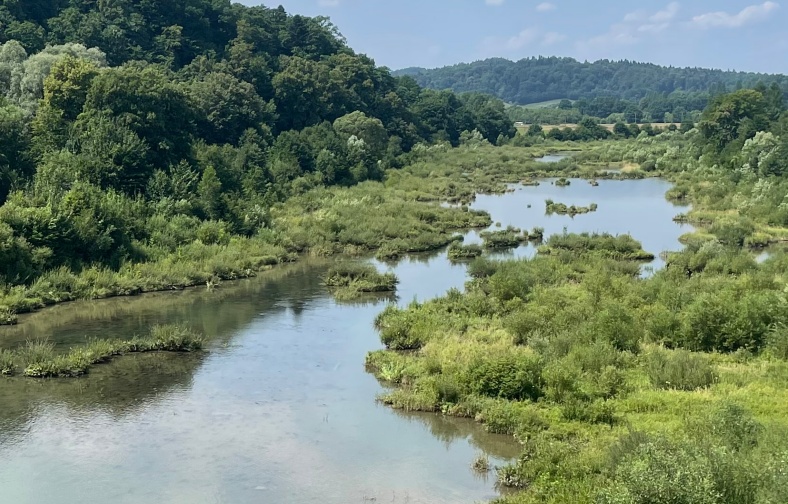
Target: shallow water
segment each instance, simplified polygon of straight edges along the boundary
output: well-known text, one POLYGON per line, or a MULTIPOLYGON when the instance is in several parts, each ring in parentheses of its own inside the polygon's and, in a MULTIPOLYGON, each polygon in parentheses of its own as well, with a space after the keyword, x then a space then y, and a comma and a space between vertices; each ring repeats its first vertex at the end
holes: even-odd
POLYGON ((545 163, 556 163, 561 161, 566 158, 570 157, 571 153, 553 153, 551 154, 547 154, 541 157, 535 158, 534 161, 545 163))
MULTIPOLYGON (((328 262, 306 261, 210 291, 203 289, 62 305, 21 318, 20 326, 0 329, 0 348, 12 347, 31 337, 50 337, 63 349, 93 337, 126 337, 145 332, 154 323, 186 323, 209 337, 208 353, 188 355, 155 354, 127 356, 94 369, 88 377, 77 380, 30 381, 18 378, 0 380, 0 502, 171 503, 323 502, 471 503, 496 497, 493 472, 485 480, 469 468, 476 453, 485 452, 497 466, 519 454, 519 447, 507 437, 491 435, 472 421, 394 411, 373 400, 384 388, 362 368, 366 353, 381 346, 371 323, 386 301, 376 298, 340 305, 329 296, 319 279, 328 262)), ((567 189, 544 184, 497 196, 480 196, 472 206, 490 211, 494 220, 522 227, 543 226, 547 230, 631 232, 652 252, 677 247, 676 237, 686 230, 670 221, 678 211, 662 197, 669 185, 660 181, 601 181, 597 188, 575 179, 567 189), (575 217, 544 216, 545 197, 570 204, 599 203, 599 212, 575 217)), ((450 264, 443 252, 411 257, 393 265, 374 262, 382 269, 392 269, 399 277, 398 303, 429 299, 464 285, 467 266, 450 264)), ((533 253, 528 246, 513 251, 516 256, 533 253)))
MULTIPOLYGON (((571 179, 571 185, 564 187, 554 186, 555 179, 542 179, 539 186, 512 185, 514 192, 503 195, 479 195, 470 208, 486 210, 490 213, 494 222, 500 222, 503 229, 508 225, 530 230, 536 227, 544 228, 545 237, 566 231, 572 233, 591 232, 606 232, 614 234, 630 234, 642 243, 644 249, 658 257, 643 269, 664 267, 664 260, 659 257, 660 252, 682 249, 678 239, 681 235, 693 230, 692 225, 675 223, 671 220, 676 214, 688 212, 688 207, 677 205, 667 201, 664 196, 672 184, 660 179, 626 180, 598 180, 599 185, 594 188, 587 180, 571 179), (597 211, 572 217, 567 215, 546 215, 544 202, 548 199, 568 205, 587 206, 595 202, 598 206, 597 211)), ((535 244, 524 244, 516 249, 495 255, 503 257, 532 257, 536 252, 535 244)), ((481 243, 480 235, 474 232, 468 235, 466 243, 481 243)), ((494 226, 490 230, 500 229, 494 226)))

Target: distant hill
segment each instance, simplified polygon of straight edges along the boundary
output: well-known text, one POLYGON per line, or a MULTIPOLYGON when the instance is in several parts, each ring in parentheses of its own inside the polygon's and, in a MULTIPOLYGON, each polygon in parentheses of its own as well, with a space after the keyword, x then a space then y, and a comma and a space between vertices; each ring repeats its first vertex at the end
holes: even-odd
POLYGON ((422 86, 435 89, 449 89, 459 92, 481 92, 494 95, 507 102, 522 105, 559 99, 575 99, 608 96, 636 101, 652 93, 670 94, 675 91, 720 93, 740 87, 754 87, 759 81, 767 85, 776 82, 784 91, 788 91, 788 78, 784 75, 775 75, 696 68, 677 68, 624 60, 620 61, 601 60, 591 63, 578 61, 572 58, 552 57, 533 57, 514 62, 500 57, 434 69, 410 68, 397 71, 395 75, 410 75, 422 86))

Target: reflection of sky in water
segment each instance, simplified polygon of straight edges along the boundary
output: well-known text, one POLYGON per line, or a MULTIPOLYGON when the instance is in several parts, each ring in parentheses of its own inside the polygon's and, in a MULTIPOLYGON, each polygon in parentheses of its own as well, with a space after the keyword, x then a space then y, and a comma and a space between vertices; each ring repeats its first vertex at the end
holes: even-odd
MULTIPOLYGON (((546 238, 553 234, 561 234, 565 228, 569 233, 594 232, 607 232, 613 234, 630 234, 643 244, 644 249, 656 255, 657 259, 649 265, 654 268, 661 268, 665 262, 658 256, 662 251, 682 249, 678 239, 682 234, 692 231, 692 226, 678 224, 672 221, 674 215, 687 212, 688 208, 674 205, 665 199, 665 193, 672 186, 668 182, 657 179, 631 180, 599 180, 599 187, 591 186, 587 180, 572 179, 570 186, 560 188, 550 183, 557 179, 545 179, 537 186, 514 185, 515 192, 504 195, 479 195, 470 208, 485 210, 490 213, 494 222, 501 222, 502 228, 490 227, 491 230, 502 229, 509 225, 528 230, 538 227, 544 228, 546 238), (545 215, 545 202, 548 198, 567 205, 588 206, 595 202, 598 206, 598 211, 573 217, 565 215, 545 215)), ((510 251, 495 255, 502 257, 532 257, 537 250, 533 245, 527 244, 510 251)), ((477 232, 468 234, 467 243, 482 243, 477 232)))
MULTIPOLYGON (((380 502, 472 502, 494 498, 493 477, 486 481, 474 477, 469 466, 476 452, 489 445, 492 453, 513 458, 519 451, 508 439, 487 434, 474 423, 434 416, 410 417, 378 404, 373 400, 382 387, 362 369, 366 351, 380 347, 371 323, 382 304, 336 305, 315 281, 321 270, 304 268, 279 281, 287 286, 268 285, 256 291, 246 281, 236 295, 227 295, 213 304, 196 291, 197 302, 184 300, 191 308, 167 304, 160 316, 161 321, 183 320, 203 328, 213 318, 246 323, 228 324, 228 334, 217 334, 213 348, 201 365, 196 361, 192 380, 170 386, 161 382, 159 390, 129 406, 125 414, 109 413, 103 402, 114 403, 116 397, 132 391, 133 381, 113 390, 115 364, 101 367, 83 382, 94 401, 84 399, 72 380, 62 402, 54 391, 44 392, 56 382, 20 382, 38 388, 26 402, 16 394, 15 382, 0 384, 0 401, 13 400, 22 411, 0 413, 0 426, 11 428, 0 439, 0 488, 8 502, 27 503, 54 501, 99 503, 302 502, 347 503, 374 497, 380 502)), ((412 278, 424 278, 432 263, 403 261, 398 270, 422 270, 412 278)), ((428 284, 424 290, 403 276, 405 287, 423 295, 437 294, 428 284)), ((122 319, 138 317, 123 310, 110 318, 117 327, 131 327, 122 319)), ((455 286, 463 286, 465 270, 452 268, 455 286)), ((133 362, 138 356, 122 359, 119 368, 133 362)), ((62 327, 67 337, 79 327, 62 327)), ((119 335, 109 323, 104 330, 119 335)))
MULTIPOLYGON (((0 329, 2 346, 18 343, 33 334, 54 337, 64 348, 83 341, 84 336, 128 337, 155 323, 184 322, 211 336, 211 351, 202 359, 192 356, 132 356, 96 370, 88 379, 63 382, 0 381, 0 501, 18 504, 46 502, 129 503, 363 502, 366 497, 382 502, 468 503, 495 498, 493 474, 487 481, 474 477, 469 464, 480 449, 500 458, 515 457, 519 449, 505 437, 491 435, 469 421, 393 411, 373 401, 382 388, 362 367, 367 350, 381 347, 371 324, 383 303, 337 304, 327 296, 319 278, 324 266, 303 263, 208 293, 203 290, 65 305, 29 316, 20 327, 0 329)), ((663 199, 669 184, 661 181, 601 181, 597 188, 575 179, 567 189, 545 183, 502 196, 480 196, 473 206, 491 212, 494 221, 523 228, 544 227, 547 234, 568 231, 630 232, 651 252, 678 248, 677 237, 686 230, 670 221, 680 211, 663 199), (574 205, 599 204, 598 213, 571 217, 543 215, 546 198, 574 205)), ((444 253, 407 258, 391 266, 374 261, 381 269, 393 269, 399 277, 398 303, 427 299, 464 286, 467 266, 449 264, 444 253)), ((527 255, 533 249, 521 246, 512 255, 527 255)))

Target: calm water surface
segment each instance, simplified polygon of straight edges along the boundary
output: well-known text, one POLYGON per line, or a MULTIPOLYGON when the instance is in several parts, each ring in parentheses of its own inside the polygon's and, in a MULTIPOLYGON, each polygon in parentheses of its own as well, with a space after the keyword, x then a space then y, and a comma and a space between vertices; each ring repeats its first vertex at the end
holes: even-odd
MULTIPOLYGON (((137 354, 94 369, 88 378, 66 381, 32 381, 19 378, 0 380, 0 501, 17 504, 51 502, 111 503, 351 503, 356 502, 471 503, 496 497, 493 473, 485 480, 469 469, 476 452, 485 452, 497 466, 519 454, 519 448, 506 437, 491 435, 470 421, 393 411, 374 402, 383 387, 362 368, 366 352, 381 347, 371 322, 387 301, 374 299, 354 304, 339 304, 329 297, 319 278, 328 263, 307 261, 208 292, 203 289, 62 305, 22 318, 20 326, 0 329, 0 347, 12 347, 31 337, 51 337, 62 349, 83 342, 86 337, 130 337, 156 323, 185 323, 209 336, 209 351, 199 355, 137 354)), ((480 196, 472 206, 490 211, 494 220, 520 227, 543 226, 548 233, 571 231, 631 232, 652 253, 678 248, 677 236, 687 231, 670 220, 681 211, 663 199, 669 184, 655 180, 619 182, 601 180, 599 188, 575 179, 569 188, 557 188, 548 182, 500 196, 480 196), (577 205, 597 202, 599 212, 575 217, 544 216, 545 198, 577 205)), ((398 304, 435 297, 466 282, 466 266, 450 264, 444 253, 407 258, 395 265, 374 262, 382 269, 391 269, 400 277, 398 304)), ((511 254, 518 257, 533 253, 531 247, 521 247, 511 254)))

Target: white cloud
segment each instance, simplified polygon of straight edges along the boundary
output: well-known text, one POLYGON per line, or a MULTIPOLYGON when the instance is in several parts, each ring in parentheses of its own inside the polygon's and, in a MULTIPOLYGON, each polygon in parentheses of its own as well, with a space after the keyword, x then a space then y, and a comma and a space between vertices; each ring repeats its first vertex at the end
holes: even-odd
POLYGON ((542 38, 541 44, 544 46, 550 46, 561 42, 567 39, 566 35, 560 33, 554 32, 547 32, 542 38))
POLYGON ((529 27, 510 37, 502 37, 494 36, 485 38, 482 42, 480 48, 483 57, 498 56, 509 54, 513 54, 522 53, 522 50, 530 46, 541 46, 545 47, 557 44, 567 39, 566 35, 554 31, 546 32, 536 27, 529 27))
POLYGON ((318 5, 322 7, 335 7, 339 6, 340 2, 340 0, 318 0, 318 5))
POLYGON ((504 42, 503 48, 510 51, 519 50, 535 41, 538 36, 538 31, 532 28, 528 28, 523 30, 516 35, 509 38, 504 42))
POLYGON ((674 25, 674 21, 680 9, 680 3, 675 1, 666 5, 664 9, 656 11, 638 10, 626 14, 621 21, 612 25, 607 32, 582 42, 578 42, 578 48, 583 50, 586 46, 605 47, 620 45, 629 45, 637 43, 644 37, 648 35, 654 35, 666 31, 674 25))
POLYGON ((556 5, 552 3, 548 2, 543 2, 536 6, 536 11, 541 12, 547 12, 556 9, 556 5))
POLYGON ((485 2, 487 5, 494 6, 499 6, 503 4, 505 0, 485 0, 485 2))
POLYGON ((668 22, 674 19, 680 10, 680 6, 679 2, 671 2, 665 9, 657 12, 648 18, 654 23, 663 23, 668 22))
POLYGON ((731 14, 723 11, 711 12, 699 15, 692 18, 692 24, 700 28, 705 29, 721 27, 726 28, 737 28, 747 24, 765 19, 769 13, 778 9, 780 4, 772 1, 767 1, 761 4, 752 5, 745 8, 736 14, 731 14))

